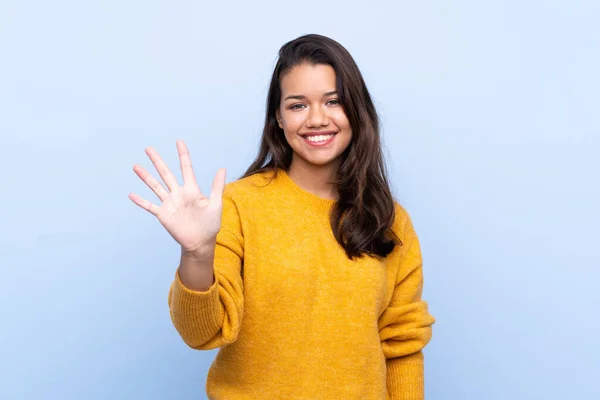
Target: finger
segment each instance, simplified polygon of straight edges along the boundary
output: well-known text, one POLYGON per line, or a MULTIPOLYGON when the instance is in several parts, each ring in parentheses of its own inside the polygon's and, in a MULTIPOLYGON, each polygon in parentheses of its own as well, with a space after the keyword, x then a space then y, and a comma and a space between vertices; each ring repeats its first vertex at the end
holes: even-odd
POLYGON ((158 197, 162 202, 167 196, 168 198, 169 193, 159 181, 157 180, 142 167, 138 165, 134 165, 133 170, 140 178, 158 197))
POLYGON ((191 184, 196 182, 191 160, 187 147, 183 140, 179 140, 176 142, 180 161, 180 163, 184 184, 191 184))
POLYGON ((173 191, 177 186, 178 188, 178 183, 175 177, 159 155, 158 152, 151 147, 146 148, 146 153, 149 157, 153 163, 156 169, 170 191, 173 191))
POLYGON ((215 204, 222 205, 222 198, 225 185, 226 171, 225 167, 218 170, 213 182, 210 198, 210 202, 215 202, 215 204))
POLYGON ((130 193, 128 197, 137 205, 142 208, 154 215, 158 217, 158 211, 159 207, 150 202, 149 201, 142 198, 138 195, 134 193, 130 193))

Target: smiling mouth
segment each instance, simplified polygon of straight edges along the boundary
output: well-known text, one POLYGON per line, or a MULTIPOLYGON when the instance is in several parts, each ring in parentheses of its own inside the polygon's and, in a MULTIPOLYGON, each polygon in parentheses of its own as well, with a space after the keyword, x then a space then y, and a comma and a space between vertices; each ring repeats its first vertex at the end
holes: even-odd
POLYGON ((332 132, 316 135, 313 134, 309 135, 300 135, 304 140, 308 144, 312 146, 323 146, 327 145, 333 141, 338 132, 332 132))
POLYGON ((317 135, 313 134, 309 135, 300 135, 301 137, 310 143, 317 143, 315 144, 324 143, 329 141, 339 132, 324 132, 323 134, 319 134, 317 135))

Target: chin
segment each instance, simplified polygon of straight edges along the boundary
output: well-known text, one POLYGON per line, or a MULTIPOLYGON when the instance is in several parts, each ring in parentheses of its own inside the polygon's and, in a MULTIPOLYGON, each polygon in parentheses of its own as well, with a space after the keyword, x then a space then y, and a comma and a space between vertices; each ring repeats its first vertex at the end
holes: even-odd
POLYGON ((325 167, 330 165, 338 161, 339 161, 340 157, 329 157, 325 158, 313 157, 306 157, 302 155, 298 155, 302 160, 302 162, 312 166, 325 167))

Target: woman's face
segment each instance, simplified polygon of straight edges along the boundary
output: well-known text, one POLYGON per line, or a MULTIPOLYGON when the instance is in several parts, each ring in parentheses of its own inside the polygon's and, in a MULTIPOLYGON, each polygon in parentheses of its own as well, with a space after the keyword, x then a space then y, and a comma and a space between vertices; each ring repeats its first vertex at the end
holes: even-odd
POLYGON ((336 75, 334 70, 331 66, 322 64, 313 65, 304 63, 294 67, 286 74, 282 78, 280 83, 282 95, 280 105, 276 115, 279 127, 283 129, 287 141, 293 150, 292 165, 300 163, 307 163, 320 166, 338 166, 340 161, 339 156, 347 149, 352 137, 352 131, 347 117, 339 101, 339 97, 336 91, 336 75))

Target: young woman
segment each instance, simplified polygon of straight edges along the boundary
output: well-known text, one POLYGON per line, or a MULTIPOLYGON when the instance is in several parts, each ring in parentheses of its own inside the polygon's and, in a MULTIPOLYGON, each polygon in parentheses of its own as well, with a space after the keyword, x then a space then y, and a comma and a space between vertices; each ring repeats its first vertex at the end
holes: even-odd
POLYGON ((258 157, 240 179, 225 185, 225 169, 217 171, 209 198, 198 189, 187 148, 183 141, 176 141, 184 183, 181 187, 156 151, 148 147, 147 153, 165 183, 166 188, 138 164, 133 169, 163 203, 159 206, 130 193, 131 201, 154 215, 181 246, 181 259, 167 298, 172 322, 184 341, 192 348, 202 350, 220 348, 208 374, 206 388, 209 399, 423 399, 424 368, 422 350, 431 338, 431 326, 435 321, 421 297, 423 283, 420 245, 407 211, 392 198, 381 151, 378 117, 359 69, 346 49, 334 40, 320 35, 304 35, 284 45, 280 51, 268 93, 266 119, 258 157))

